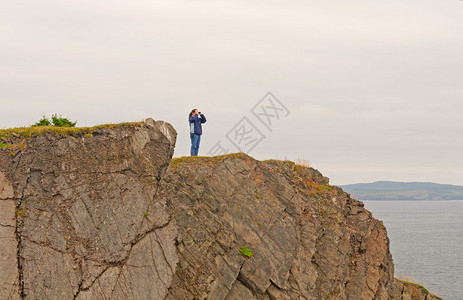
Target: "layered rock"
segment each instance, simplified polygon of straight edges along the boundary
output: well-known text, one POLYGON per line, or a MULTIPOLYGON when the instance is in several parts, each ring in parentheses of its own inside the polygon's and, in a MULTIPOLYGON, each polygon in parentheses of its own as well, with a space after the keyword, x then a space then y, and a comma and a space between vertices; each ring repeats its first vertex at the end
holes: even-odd
POLYGON ((244 154, 234 154, 220 157, 188 157, 172 160, 161 186, 159 196, 165 201, 178 227, 177 248, 180 258, 172 285, 169 289, 168 299, 431 299, 429 294, 414 290, 415 286, 393 279, 393 264, 386 230, 382 223, 374 218, 364 207, 363 203, 354 199, 337 187, 329 185, 329 180, 316 170, 286 161, 258 161, 244 154), (244 246, 252 251, 252 257, 243 256, 238 250, 244 246))
POLYGON ((14 197, 14 193, 13 186, 4 173, 0 169, 0 254, 0 299, 19 299, 19 279, 17 253, 18 242, 16 236, 16 203, 14 197))
POLYGON ((0 260, 0 299, 304 299, 431 299, 429 294, 415 285, 395 280, 387 233, 381 222, 373 218, 361 203, 327 181, 317 170, 285 161, 258 161, 242 153, 217 157, 189 157, 171 160, 177 132, 168 124, 149 119, 138 125, 94 129, 91 134, 75 132, 69 136, 51 133, 30 137, 18 150, 0 149, 0 231, 2 256, 0 260))
POLYGON ((169 293, 172 299, 193 299, 194 297, 216 299, 326 299, 388 299, 393 290, 393 267, 386 231, 381 222, 373 218, 360 201, 352 199, 340 189, 329 185, 328 180, 315 170, 286 162, 271 161, 259 162, 243 154, 213 158, 187 158, 173 161, 163 181, 160 196, 167 201, 170 210, 178 225, 177 249, 181 258, 169 293), (249 246, 254 255, 248 258, 240 254, 239 247, 249 246))
POLYGON ((424 287, 418 284, 404 281, 395 278, 394 287, 394 291, 392 297, 395 299, 412 300, 416 299, 437 300, 442 299, 428 292, 424 287))
POLYGON ((174 244, 176 226, 166 209, 165 203, 155 200, 160 180, 173 154, 176 133, 170 124, 149 120, 138 126, 122 126, 115 129, 102 128, 94 130, 91 134, 78 133, 68 136, 48 133, 31 137, 23 149, 14 155, 7 148, 0 152, 1 180, 1 214, 2 253, 7 253, 1 261, 2 279, 1 299, 16 299, 20 297, 30 299, 137 299, 164 298, 171 283, 178 259, 174 244), (8 242, 3 244, 4 235, 8 242))

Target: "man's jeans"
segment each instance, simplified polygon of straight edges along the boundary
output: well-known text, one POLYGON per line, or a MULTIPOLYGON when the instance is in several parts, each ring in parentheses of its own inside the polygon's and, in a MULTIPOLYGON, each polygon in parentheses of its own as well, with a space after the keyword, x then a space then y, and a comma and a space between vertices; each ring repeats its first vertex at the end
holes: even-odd
POLYGON ((196 134, 195 133, 191 139, 191 156, 197 156, 199 148, 201 135, 196 134))

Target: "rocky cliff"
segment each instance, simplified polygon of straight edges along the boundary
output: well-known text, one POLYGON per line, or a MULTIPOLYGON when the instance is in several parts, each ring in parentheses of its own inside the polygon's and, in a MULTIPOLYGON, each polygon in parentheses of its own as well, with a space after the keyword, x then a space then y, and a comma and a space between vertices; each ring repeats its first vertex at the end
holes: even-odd
POLYGON ((393 279, 393 265, 386 231, 381 222, 373 218, 361 203, 327 181, 317 170, 285 161, 258 161, 244 154, 237 154, 215 157, 188 157, 171 160, 176 138, 176 131, 165 122, 149 119, 140 124, 73 132, 68 134, 48 132, 26 138, 17 134, 9 134, 2 143, 10 146, 0 148, 0 281, 0 299, 366 299, 439 299, 418 286, 393 279))

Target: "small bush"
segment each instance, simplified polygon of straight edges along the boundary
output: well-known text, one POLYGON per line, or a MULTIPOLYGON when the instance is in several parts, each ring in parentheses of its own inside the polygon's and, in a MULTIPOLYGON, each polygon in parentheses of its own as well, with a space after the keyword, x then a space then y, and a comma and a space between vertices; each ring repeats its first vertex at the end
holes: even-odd
POLYGON ((32 126, 50 126, 51 124, 50 120, 44 115, 43 114, 42 119, 41 119, 32 126))
POLYGON ((77 121, 75 122, 70 121, 68 118, 65 118, 60 115, 56 114, 52 114, 51 120, 44 116, 37 122, 32 126, 47 126, 66 127, 75 127, 77 121))
POLYGON ((243 246, 245 247, 240 247, 239 252, 243 255, 248 257, 252 257, 254 255, 252 251, 250 250, 248 246, 243 246))
POLYGON ((53 126, 62 127, 75 127, 77 121, 75 122, 70 121, 68 118, 64 118, 60 115, 59 117, 57 114, 53 114, 55 115, 52 115, 52 120, 53 126))

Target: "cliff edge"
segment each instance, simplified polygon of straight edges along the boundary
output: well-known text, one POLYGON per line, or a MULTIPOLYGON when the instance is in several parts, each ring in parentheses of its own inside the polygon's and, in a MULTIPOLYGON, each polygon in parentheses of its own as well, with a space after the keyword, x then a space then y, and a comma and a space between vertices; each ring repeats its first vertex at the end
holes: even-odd
POLYGON ((66 133, 48 132, 27 137, 11 133, 5 138, 12 145, 0 148, 0 251, 0 299, 438 299, 419 286, 393 279, 393 266, 386 230, 359 202, 337 187, 329 185, 328 179, 316 170, 286 161, 258 161, 244 154, 237 154, 215 157, 189 157, 172 159, 177 132, 167 123, 148 119, 143 123, 106 128, 102 127, 66 133))

